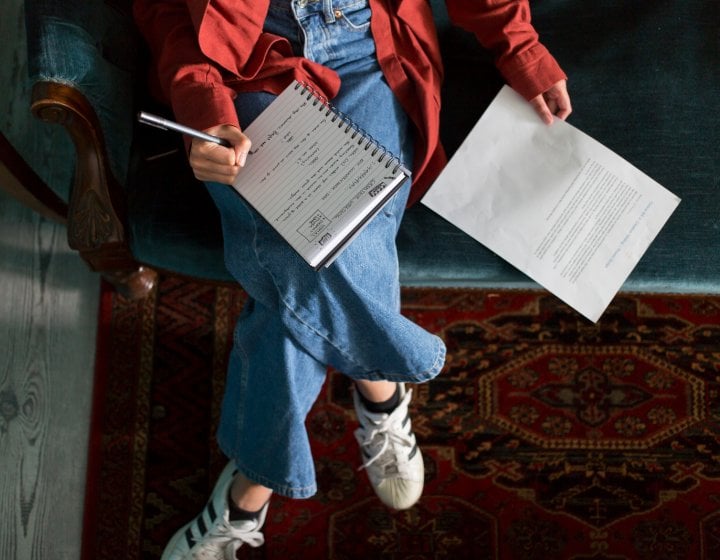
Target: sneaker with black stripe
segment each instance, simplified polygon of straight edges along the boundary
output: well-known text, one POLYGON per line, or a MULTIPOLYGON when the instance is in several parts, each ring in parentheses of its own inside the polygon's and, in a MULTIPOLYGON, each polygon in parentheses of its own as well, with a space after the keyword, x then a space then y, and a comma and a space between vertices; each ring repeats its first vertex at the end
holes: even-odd
POLYGON ((237 473, 234 462, 230 461, 222 472, 207 504, 199 515, 175 534, 166 547, 160 560, 221 560, 234 559, 238 549, 245 544, 255 548, 264 544, 264 537, 261 531, 267 512, 269 501, 261 510, 256 520, 230 521, 228 499, 230 486, 237 473))
POLYGON ((364 462, 361 468, 366 469, 370 482, 381 501, 389 507, 398 510, 408 509, 418 501, 422 494, 424 483, 424 465, 421 452, 417 445, 409 414, 409 407, 412 391, 406 390, 404 384, 399 384, 400 396, 400 404, 390 413, 374 413, 367 410, 363 404, 356 389, 353 394, 355 408, 360 427, 354 432, 360 447, 364 462))

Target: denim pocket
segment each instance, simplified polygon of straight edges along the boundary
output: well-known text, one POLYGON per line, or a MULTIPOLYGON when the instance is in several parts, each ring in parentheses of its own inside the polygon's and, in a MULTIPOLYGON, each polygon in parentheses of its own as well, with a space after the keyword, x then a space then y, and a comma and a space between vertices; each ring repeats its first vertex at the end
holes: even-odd
POLYGON ((370 25, 371 10, 365 1, 348 5, 336 11, 335 15, 338 23, 343 24, 349 31, 364 32, 368 30, 370 25))

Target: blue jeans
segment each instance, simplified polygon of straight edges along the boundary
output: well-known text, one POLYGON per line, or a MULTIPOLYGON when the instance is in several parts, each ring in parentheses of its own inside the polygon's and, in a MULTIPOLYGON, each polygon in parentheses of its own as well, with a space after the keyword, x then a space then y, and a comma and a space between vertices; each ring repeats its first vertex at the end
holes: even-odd
MULTIPOLYGON (((444 363, 445 349, 442 340, 401 316, 398 264, 395 239, 408 197, 409 181, 330 266, 315 272, 229 186, 209 183, 208 188, 220 212, 223 226, 226 266, 250 297, 236 325, 217 440, 223 452, 236 461, 239 470, 248 478, 288 497, 303 498, 316 493, 315 471, 304 421, 325 382, 328 365, 355 379, 424 382, 438 375, 444 363)), ((377 62, 369 24, 370 11, 365 0, 273 0, 265 29, 288 38, 298 54, 336 69, 342 80, 341 91, 332 102, 407 164, 412 161, 413 136, 408 120, 385 81, 377 62)), ((268 93, 243 93, 235 101, 241 125, 246 126, 274 98, 268 93)))

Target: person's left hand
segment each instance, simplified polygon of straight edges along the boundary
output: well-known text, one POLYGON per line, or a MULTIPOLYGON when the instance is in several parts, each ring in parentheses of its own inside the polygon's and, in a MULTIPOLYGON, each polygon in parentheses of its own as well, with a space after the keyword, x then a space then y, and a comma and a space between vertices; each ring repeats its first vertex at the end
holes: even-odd
POLYGON ((567 89, 567 85, 566 80, 562 80, 552 85, 548 90, 530 100, 530 103, 535 109, 538 114, 547 125, 552 124, 554 116, 562 120, 566 119, 572 111, 570 99, 567 89))

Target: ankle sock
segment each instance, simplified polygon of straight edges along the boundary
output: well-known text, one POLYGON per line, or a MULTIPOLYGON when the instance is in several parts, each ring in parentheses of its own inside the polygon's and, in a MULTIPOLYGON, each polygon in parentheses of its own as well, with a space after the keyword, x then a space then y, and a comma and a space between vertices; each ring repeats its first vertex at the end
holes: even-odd
POLYGON ((231 498, 230 492, 228 489, 228 497, 229 521, 258 521, 262 510, 262 508, 255 512, 251 512, 238 507, 231 498))
POLYGON ((364 407, 368 412, 375 413, 390 413, 397 407, 400 402, 400 389, 399 385, 396 385, 395 392, 388 400, 378 403, 370 401, 356 388, 359 397, 364 407))

